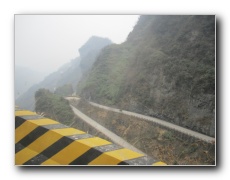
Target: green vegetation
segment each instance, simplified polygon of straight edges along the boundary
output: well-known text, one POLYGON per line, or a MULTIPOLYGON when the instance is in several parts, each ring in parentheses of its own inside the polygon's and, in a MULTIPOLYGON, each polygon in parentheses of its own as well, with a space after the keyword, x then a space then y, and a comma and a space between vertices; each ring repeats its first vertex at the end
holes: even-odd
POLYGON ((72 95, 74 91, 73 92, 72 84, 66 84, 62 86, 61 86, 56 89, 54 93, 59 95, 62 96, 68 96, 72 95))
MULTIPOLYGON (((131 117, 127 115, 110 111, 93 106, 86 102, 87 101, 80 100, 75 106, 84 113, 105 127, 124 139, 131 144, 152 157, 167 163, 169 165, 215 165, 215 143, 207 143, 203 141, 182 133, 169 129, 164 128, 164 127, 149 121, 144 120, 136 117, 131 117)), ((81 124, 79 121, 77 125, 81 124)))
MULTIPOLYGON (((34 85, 23 94, 16 99, 16 104, 23 108, 30 110, 34 110, 34 106, 35 102, 34 95, 37 90, 41 88, 45 88, 48 89, 53 92, 54 89, 56 89, 56 92, 61 95, 68 95, 71 91, 70 87, 67 87, 67 84, 71 84, 74 89, 75 89, 83 74, 87 73, 91 68, 102 48, 103 48, 111 43, 110 39, 93 36, 79 49, 80 57, 77 57, 73 59, 69 62, 60 67, 56 72, 51 72, 51 74, 49 75, 42 81, 38 84, 34 85)), ((20 83, 22 83, 21 80, 20 83)))
POLYGON ((35 94, 35 98, 36 102, 35 107, 35 111, 40 114, 42 113, 46 115, 44 116, 56 120, 66 125, 70 125, 73 122, 74 118, 74 114, 71 108, 70 108, 68 100, 67 100, 60 96, 52 93, 49 90, 45 89, 39 89, 35 94))
POLYGON ((87 90, 83 93, 87 96, 87 94, 89 99, 92 93, 92 98, 95 99, 102 97, 100 96, 105 96, 104 100, 106 101, 105 103, 110 105, 116 103, 120 96, 123 82, 125 73, 126 73, 128 60, 129 51, 126 49, 117 45, 111 45, 111 46, 104 48, 103 52, 105 53, 100 54, 98 58, 102 60, 103 61, 98 61, 93 65, 96 66, 100 66, 100 68, 93 68, 91 72, 90 71, 90 75, 84 85, 83 86, 80 82, 79 87, 80 91, 82 91, 87 90), (124 54, 123 57, 119 55, 124 54), (99 88, 94 88, 96 86, 99 88), (96 76, 92 75, 95 74, 96 76), (93 87, 93 89, 90 88, 93 87))
POLYGON ((156 116, 177 124, 211 136, 215 135, 215 67, 215 16, 141 16, 133 31, 129 35, 126 42, 120 45, 110 45, 103 49, 91 70, 84 79, 80 81, 77 91, 83 98, 99 103, 152 116, 156 116))
POLYGON ((80 66, 83 73, 84 74, 88 71, 90 70, 102 48, 103 48, 112 43, 108 38, 103 38, 95 36, 92 36, 79 50, 80 56, 82 60, 81 59, 80 66))
POLYGON ((173 134, 171 131, 167 131, 163 134, 163 138, 166 140, 173 140, 174 139, 173 134))

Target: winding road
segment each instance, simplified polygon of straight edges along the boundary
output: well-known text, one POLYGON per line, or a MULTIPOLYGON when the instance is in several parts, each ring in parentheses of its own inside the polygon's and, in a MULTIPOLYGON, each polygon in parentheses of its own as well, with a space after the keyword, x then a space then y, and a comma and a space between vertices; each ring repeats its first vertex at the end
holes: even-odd
MULTIPOLYGON (((167 122, 163 120, 156 118, 144 115, 132 112, 118 109, 106 106, 101 105, 93 102, 88 102, 92 105, 96 107, 97 107, 111 111, 118 113, 122 113, 127 115, 137 117, 147 121, 153 122, 166 127, 177 131, 194 137, 202 140, 208 142, 215 142, 215 138, 199 133, 195 131, 193 131, 189 129, 176 125, 172 123, 167 122)), ((66 99, 70 100, 71 99, 79 100, 79 98, 75 97, 67 97, 66 99)))
POLYGON ((121 146, 129 149, 142 154, 145 155, 147 155, 146 154, 133 146, 126 141, 122 138, 118 136, 106 128, 102 126, 98 123, 80 111, 73 106, 71 104, 70 106, 75 114, 88 124, 102 133, 112 140, 115 143, 121 146))

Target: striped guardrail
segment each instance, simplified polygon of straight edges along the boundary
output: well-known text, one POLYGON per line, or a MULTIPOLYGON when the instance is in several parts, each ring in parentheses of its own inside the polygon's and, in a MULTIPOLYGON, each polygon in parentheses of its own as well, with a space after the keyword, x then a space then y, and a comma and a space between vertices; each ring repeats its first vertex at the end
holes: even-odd
POLYGON ((25 110, 21 110, 17 107, 15 111, 15 164, 18 165, 152 165, 157 166, 166 165, 165 163, 156 160, 150 157, 112 143, 106 140, 96 137, 74 128, 69 127, 51 119, 40 116, 33 112, 25 110))

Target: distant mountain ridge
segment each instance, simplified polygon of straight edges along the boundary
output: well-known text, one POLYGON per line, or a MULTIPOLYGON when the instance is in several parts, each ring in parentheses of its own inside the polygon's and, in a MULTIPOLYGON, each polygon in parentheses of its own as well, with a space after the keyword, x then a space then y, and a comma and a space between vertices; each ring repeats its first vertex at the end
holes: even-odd
MULTIPOLYGON (((57 71, 52 73, 45 78, 44 79, 44 80, 39 83, 32 86, 31 88, 18 98, 16 100, 16 104, 23 108, 29 109, 30 110, 34 110, 35 106, 35 101, 34 96, 36 91, 41 88, 45 88, 51 91, 52 92, 54 92, 57 88, 67 84, 71 84, 74 90, 76 87, 83 74, 87 72, 91 67, 96 59, 101 49, 108 45, 112 43, 108 38, 103 38, 95 36, 93 36, 79 49, 80 55, 80 57, 77 57, 69 62, 60 67, 57 71)), ((19 79, 18 82, 22 82, 19 79)))
POLYGON ((80 66, 82 70, 82 73, 84 73, 90 70, 93 64, 96 60, 98 55, 101 50, 102 49, 108 45, 112 44, 112 41, 107 38, 100 38, 96 36, 92 36, 79 50, 80 57, 83 59, 85 59, 80 62, 80 66))
POLYGON ((26 67, 22 67, 22 66, 15 65, 15 99, 16 99, 21 95, 27 91, 34 83, 38 83, 39 82, 42 80, 43 76, 41 72, 37 72, 33 70, 26 67))

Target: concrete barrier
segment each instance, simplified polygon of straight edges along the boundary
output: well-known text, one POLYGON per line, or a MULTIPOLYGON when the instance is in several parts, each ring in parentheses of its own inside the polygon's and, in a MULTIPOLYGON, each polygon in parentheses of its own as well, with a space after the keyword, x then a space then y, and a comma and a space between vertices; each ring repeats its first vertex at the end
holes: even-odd
POLYGON ((51 119, 40 116, 33 112, 25 110, 22 110, 17 107, 15 110, 15 164, 18 165, 68 165, 150 165, 159 166, 166 165, 165 163, 156 160, 152 158, 112 143, 106 140, 96 137, 74 128, 69 127, 51 119))

